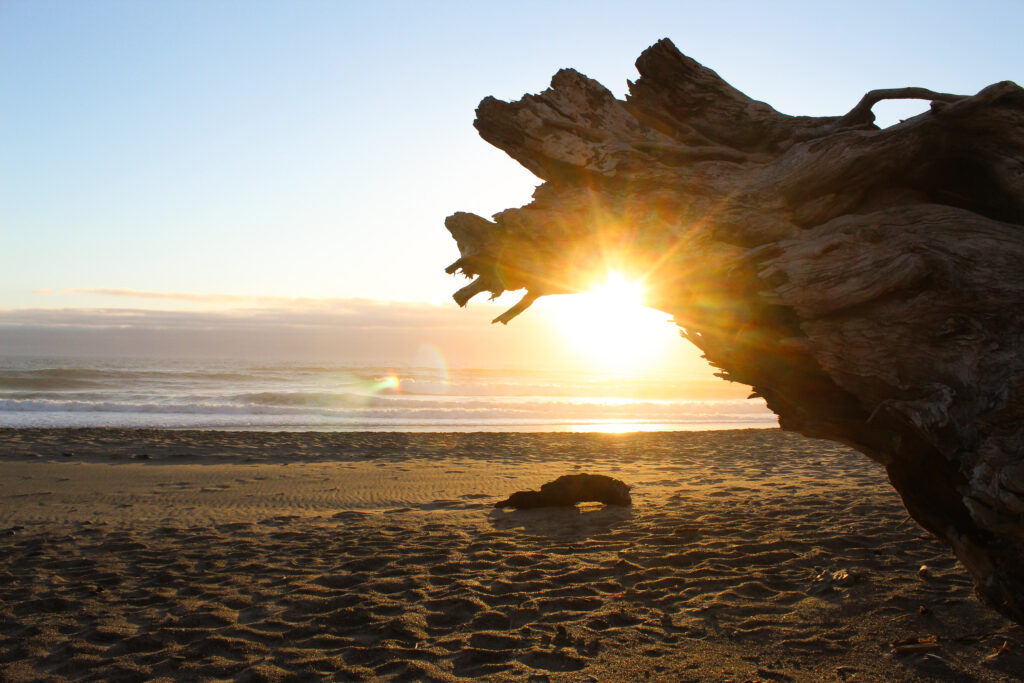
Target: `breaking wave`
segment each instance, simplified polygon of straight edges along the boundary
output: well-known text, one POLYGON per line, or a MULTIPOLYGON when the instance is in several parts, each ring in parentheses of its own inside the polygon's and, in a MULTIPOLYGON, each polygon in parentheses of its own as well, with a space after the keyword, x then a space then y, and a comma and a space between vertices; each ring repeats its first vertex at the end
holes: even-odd
POLYGON ((6 359, 0 362, 0 427, 83 427, 87 426, 234 429, 467 431, 592 429, 604 425, 630 425, 638 429, 694 429, 714 427, 774 427, 777 423, 762 401, 682 399, 680 386, 650 378, 597 380, 588 376, 562 376, 552 373, 476 369, 439 371, 435 368, 415 368, 225 363, 6 359))

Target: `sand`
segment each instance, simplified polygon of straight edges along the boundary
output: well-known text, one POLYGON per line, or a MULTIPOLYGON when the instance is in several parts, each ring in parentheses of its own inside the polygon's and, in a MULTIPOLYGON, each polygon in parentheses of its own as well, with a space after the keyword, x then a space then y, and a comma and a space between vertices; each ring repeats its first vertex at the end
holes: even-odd
POLYGON ((108 430, 0 430, 0 680, 242 680, 787 681, 1014 680, 1024 674, 1024 633, 978 603, 967 575, 945 548, 910 521, 879 466, 843 447, 773 430, 626 434, 353 434, 108 430), (523 511, 494 510, 493 501, 568 473, 610 474, 633 485, 633 506, 523 511), (912 652, 893 654, 893 642, 910 642, 912 652))

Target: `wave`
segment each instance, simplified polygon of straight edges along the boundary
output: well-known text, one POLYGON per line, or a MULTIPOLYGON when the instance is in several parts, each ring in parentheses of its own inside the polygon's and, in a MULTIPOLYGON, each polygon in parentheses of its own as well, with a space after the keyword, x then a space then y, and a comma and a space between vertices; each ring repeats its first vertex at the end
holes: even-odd
POLYGON ((315 364, 176 361, 0 360, 0 426, 102 426, 245 428, 360 428, 402 429, 413 427, 527 426, 542 429, 559 425, 616 422, 669 425, 717 423, 772 426, 774 418, 762 401, 681 399, 687 395, 686 383, 647 378, 595 378, 584 374, 476 369, 444 371, 433 368, 315 364))
POLYGON ((730 401, 708 402, 703 401, 663 403, 634 402, 598 403, 582 401, 525 400, 521 401, 473 400, 417 401, 387 399, 378 397, 363 401, 351 397, 345 405, 339 405, 337 397, 294 396, 290 403, 281 402, 279 396, 272 402, 241 401, 176 403, 145 401, 22 399, 0 399, 0 424, 4 423, 4 413, 97 413, 223 415, 291 415, 330 419, 364 419, 385 417, 396 419, 443 419, 476 420, 508 417, 541 423, 549 421, 602 419, 676 421, 705 420, 742 420, 759 419, 767 414, 763 406, 730 401))
POLYGON ((202 389, 244 388, 252 393, 310 391, 340 393, 426 396, 447 395, 470 396, 588 396, 655 399, 683 395, 689 391, 686 383, 647 378, 593 377, 583 373, 553 373, 549 371, 521 371, 509 372, 477 369, 441 371, 436 368, 398 368, 375 365, 369 366, 294 365, 290 364, 250 366, 240 362, 210 364, 204 367, 196 363, 172 362, 159 366, 129 362, 119 365, 109 362, 83 367, 0 362, 0 396, 14 392, 147 391, 156 393, 185 393, 202 389))
POLYGON ((70 390, 94 387, 101 384, 109 378, 109 373, 103 371, 53 368, 47 369, 24 371, 9 371, 0 373, 0 390, 13 390, 32 391, 61 389, 70 390))

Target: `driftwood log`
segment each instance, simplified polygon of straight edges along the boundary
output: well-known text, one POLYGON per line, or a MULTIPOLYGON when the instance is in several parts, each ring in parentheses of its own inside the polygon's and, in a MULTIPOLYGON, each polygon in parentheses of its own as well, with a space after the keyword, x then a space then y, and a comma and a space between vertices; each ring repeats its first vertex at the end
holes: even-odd
POLYGON ((779 416, 782 428, 847 443, 883 465, 914 520, 947 542, 975 579, 980 599, 1019 623, 1024 623, 1024 123, 1024 90, 1012 82, 996 83, 969 97, 915 88, 871 91, 846 115, 826 117, 788 116, 748 97, 662 39, 635 62, 640 75, 623 102, 598 83, 571 69, 558 71, 547 91, 509 103, 486 97, 479 106, 475 125, 481 135, 544 180, 528 206, 501 212, 490 219, 458 212, 445 221, 462 255, 448 270, 476 278, 454 296, 460 306, 482 291, 526 290, 523 299, 495 321, 507 323, 540 296, 585 290, 610 267, 645 281, 650 305, 673 315, 678 326, 725 378, 750 385, 779 416), (930 100, 930 110, 883 130, 874 125, 873 104, 893 97, 930 100))
POLYGON ((573 475, 564 475, 542 485, 540 491, 529 490, 515 492, 506 499, 495 503, 494 507, 499 508, 512 507, 518 509, 528 509, 548 507, 570 507, 582 502, 599 502, 608 505, 626 506, 631 505, 630 486, 611 476, 582 473, 573 475))

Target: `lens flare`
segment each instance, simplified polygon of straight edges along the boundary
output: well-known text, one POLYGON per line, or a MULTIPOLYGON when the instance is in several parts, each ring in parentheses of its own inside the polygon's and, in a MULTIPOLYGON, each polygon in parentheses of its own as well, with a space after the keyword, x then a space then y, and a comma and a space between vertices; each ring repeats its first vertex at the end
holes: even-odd
POLYGON ((447 394, 450 384, 450 378, 448 364, 442 352, 435 346, 431 344, 422 344, 418 347, 415 357, 414 366, 421 371, 426 371, 426 379, 418 381, 414 390, 417 393, 440 394, 447 394))
POLYGON ((371 393, 401 393, 401 381, 400 377, 395 370, 391 369, 387 374, 382 377, 375 379, 371 387, 371 393))

